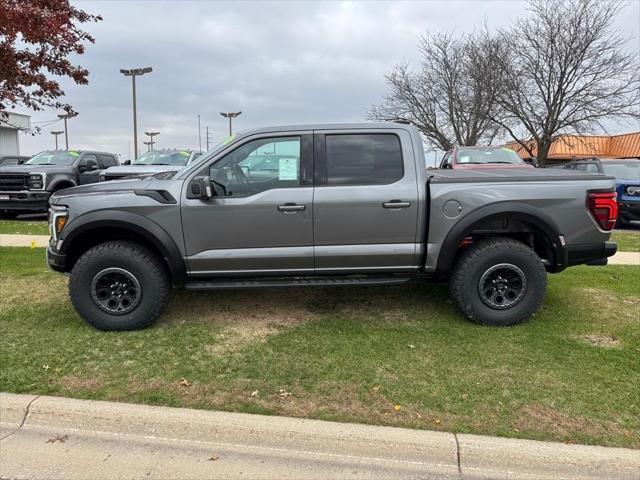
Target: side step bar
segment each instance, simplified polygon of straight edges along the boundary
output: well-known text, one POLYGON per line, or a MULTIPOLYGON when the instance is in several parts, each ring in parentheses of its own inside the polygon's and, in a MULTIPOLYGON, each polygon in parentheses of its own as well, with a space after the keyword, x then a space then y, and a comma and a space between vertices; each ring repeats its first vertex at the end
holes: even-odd
POLYGON ((252 288, 286 287, 305 286, 345 286, 378 285, 399 284, 407 282, 412 277, 373 277, 351 278, 329 277, 325 278, 319 277, 317 278, 305 278, 269 279, 253 279, 193 280, 189 281, 185 284, 185 288, 189 290, 206 290, 219 289, 252 288))

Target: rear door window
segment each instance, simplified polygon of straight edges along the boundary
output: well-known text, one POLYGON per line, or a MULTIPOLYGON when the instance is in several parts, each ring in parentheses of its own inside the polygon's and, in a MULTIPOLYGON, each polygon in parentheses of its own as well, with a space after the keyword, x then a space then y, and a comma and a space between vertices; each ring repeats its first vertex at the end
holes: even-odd
POLYGON ((403 177, 403 162, 399 137, 394 134, 327 134, 325 137, 327 185, 370 185, 394 183, 403 177))
POLYGON ((113 156, 109 155, 99 155, 99 158, 102 168, 106 168, 117 165, 117 161, 116 160, 113 156))

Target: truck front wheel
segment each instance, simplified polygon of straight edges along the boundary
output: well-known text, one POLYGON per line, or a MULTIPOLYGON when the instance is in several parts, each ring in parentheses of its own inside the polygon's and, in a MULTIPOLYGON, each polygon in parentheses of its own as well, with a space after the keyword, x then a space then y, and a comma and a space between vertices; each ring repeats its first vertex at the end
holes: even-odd
POLYGON ((544 299, 546 288, 546 272, 540 259, 534 251, 523 243, 509 238, 494 238, 481 241, 466 250, 456 263, 450 282, 450 290, 452 298, 467 318, 473 322, 493 326, 505 326, 517 324, 527 319, 538 310, 544 299))
POLYGON ((69 284, 69 291, 72 303, 82 318, 99 330, 118 331, 140 329, 149 326, 157 319, 166 305, 170 289, 170 282, 164 265, 155 253, 140 244, 129 241, 109 241, 91 248, 80 257, 72 269, 69 284))

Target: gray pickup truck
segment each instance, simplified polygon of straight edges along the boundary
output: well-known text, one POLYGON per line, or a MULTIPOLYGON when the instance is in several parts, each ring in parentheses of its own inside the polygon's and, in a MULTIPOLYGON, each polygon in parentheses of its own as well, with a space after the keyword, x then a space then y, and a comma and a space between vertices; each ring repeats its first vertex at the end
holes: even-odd
POLYGON ((51 240, 47 250, 48 264, 56 271, 70 273, 69 291, 72 302, 82 318, 102 330, 128 330, 150 326, 162 312, 173 284, 194 290, 253 287, 363 285, 396 284, 422 278, 449 278, 451 296, 468 320, 489 325, 511 325, 529 318, 543 302, 546 288, 546 272, 557 272, 576 264, 604 265, 617 248, 615 242, 608 241, 618 213, 612 177, 588 175, 560 170, 541 170, 427 171, 420 134, 412 125, 393 124, 321 125, 265 128, 242 134, 206 154, 179 172, 167 172, 148 177, 99 183, 56 192, 50 199, 51 240))

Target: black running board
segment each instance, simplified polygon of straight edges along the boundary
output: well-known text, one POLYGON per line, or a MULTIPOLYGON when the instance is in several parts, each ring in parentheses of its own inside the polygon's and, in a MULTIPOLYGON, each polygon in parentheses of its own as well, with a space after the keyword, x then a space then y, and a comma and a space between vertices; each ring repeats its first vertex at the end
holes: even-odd
POLYGON ((206 290, 219 289, 252 288, 286 287, 323 286, 350 286, 402 284, 408 281, 411 277, 376 277, 346 278, 334 277, 324 278, 320 277, 318 278, 266 279, 252 279, 196 280, 189 281, 185 284, 185 288, 189 290, 206 290))

